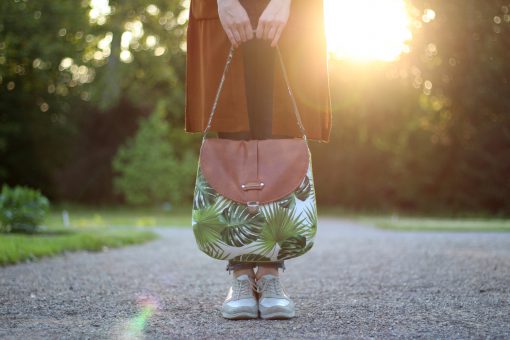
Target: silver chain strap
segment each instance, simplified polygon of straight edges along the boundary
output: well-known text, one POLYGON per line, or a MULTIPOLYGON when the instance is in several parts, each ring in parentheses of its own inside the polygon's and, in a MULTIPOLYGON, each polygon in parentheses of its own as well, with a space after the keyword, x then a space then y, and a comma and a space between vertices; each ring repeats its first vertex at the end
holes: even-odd
MULTIPOLYGON (((290 84, 286 70, 280 50, 279 45, 276 45, 277 52, 281 67, 283 75, 292 104, 294 114, 295 114, 298 126, 305 142, 307 142, 307 138, 306 134, 297 105, 295 98, 291 89, 290 84)), ((212 121, 216 110, 220 95, 224 85, 225 78, 233 58, 234 51, 234 47, 235 46, 231 45, 227 58, 222 76, 220 82, 216 95, 209 118, 208 123, 204 131, 202 142, 204 141, 207 134, 211 127, 212 121)))

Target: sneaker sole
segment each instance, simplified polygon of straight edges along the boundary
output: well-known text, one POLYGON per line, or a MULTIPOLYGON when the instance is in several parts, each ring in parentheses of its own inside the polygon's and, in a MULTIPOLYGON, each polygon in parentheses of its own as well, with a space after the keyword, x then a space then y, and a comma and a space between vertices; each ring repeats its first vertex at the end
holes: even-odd
POLYGON ((237 313, 228 313, 222 312, 222 316, 225 318, 230 319, 254 319, 258 318, 258 313, 241 312, 237 313))
POLYGON ((263 319, 287 319, 291 318, 295 316, 295 311, 277 311, 279 312, 275 312, 262 315, 261 313, 261 317, 263 319))

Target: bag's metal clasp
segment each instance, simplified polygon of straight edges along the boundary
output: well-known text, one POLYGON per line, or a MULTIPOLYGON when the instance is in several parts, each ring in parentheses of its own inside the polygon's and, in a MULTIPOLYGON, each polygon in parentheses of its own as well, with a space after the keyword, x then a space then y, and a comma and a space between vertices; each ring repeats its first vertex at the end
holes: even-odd
POLYGON ((241 188, 246 191, 249 190, 261 190, 264 186, 265 184, 262 182, 247 182, 249 183, 241 184, 241 188))
POLYGON ((259 202, 257 201, 248 201, 247 203, 248 211, 249 213, 254 214, 258 213, 259 209, 259 202))

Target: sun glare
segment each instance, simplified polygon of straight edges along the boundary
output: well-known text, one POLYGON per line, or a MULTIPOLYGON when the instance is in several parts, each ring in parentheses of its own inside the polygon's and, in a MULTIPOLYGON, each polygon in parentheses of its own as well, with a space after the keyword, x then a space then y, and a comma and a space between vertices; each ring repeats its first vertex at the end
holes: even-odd
POLYGON ((328 48, 335 58, 359 61, 391 61, 397 59, 401 54, 409 51, 408 43, 412 37, 409 27, 409 20, 405 5, 404 0, 324 0, 326 32, 328 48))

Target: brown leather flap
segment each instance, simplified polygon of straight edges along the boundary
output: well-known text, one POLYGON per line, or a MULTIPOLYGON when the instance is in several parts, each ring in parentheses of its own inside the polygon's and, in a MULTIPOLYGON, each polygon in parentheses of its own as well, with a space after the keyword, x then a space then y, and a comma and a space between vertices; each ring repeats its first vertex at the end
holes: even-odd
POLYGON ((280 199, 292 193, 300 185, 307 173, 309 162, 309 152, 306 142, 300 138, 293 139, 280 139, 254 140, 206 139, 202 145, 200 153, 200 166, 202 174, 213 189, 223 196, 240 203, 246 203, 250 201, 257 201, 261 204, 280 199))

